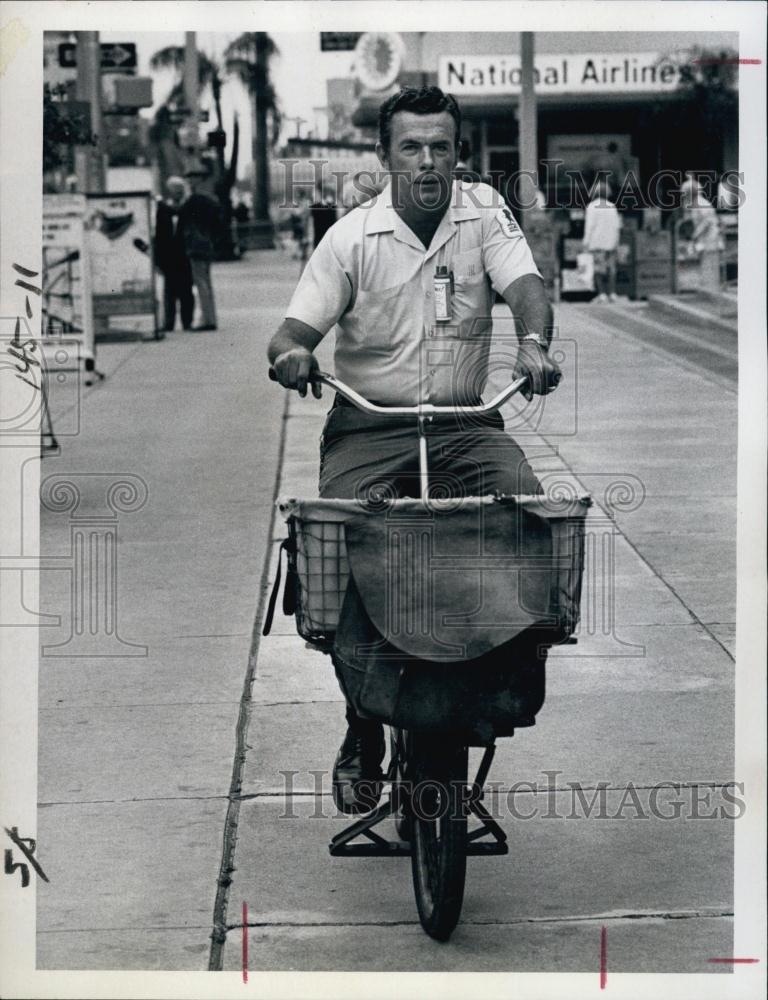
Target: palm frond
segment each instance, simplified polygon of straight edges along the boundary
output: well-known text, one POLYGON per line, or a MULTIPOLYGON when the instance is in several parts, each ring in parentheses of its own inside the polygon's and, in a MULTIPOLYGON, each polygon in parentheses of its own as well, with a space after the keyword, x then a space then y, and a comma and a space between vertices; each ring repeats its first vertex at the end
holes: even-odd
POLYGON ((256 62, 257 52, 267 60, 279 54, 279 48, 269 34, 265 32, 245 32, 229 43, 224 53, 225 59, 242 60, 249 62, 256 62))
MULTIPOLYGON (((167 46, 153 54, 150 60, 150 68, 155 70, 174 69, 179 76, 183 73, 185 62, 185 48, 181 46, 167 46)), ((204 51, 198 50, 198 80, 201 88, 211 85, 215 79, 221 75, 221 68, 217 62, 207 55, 204 51)))
POLYGON ((171 69, 179 71, 183 69, 185 58, 185 51, 183 46, 168 46, 152 54, 150 61, 150 68, 154 70, 171 69))

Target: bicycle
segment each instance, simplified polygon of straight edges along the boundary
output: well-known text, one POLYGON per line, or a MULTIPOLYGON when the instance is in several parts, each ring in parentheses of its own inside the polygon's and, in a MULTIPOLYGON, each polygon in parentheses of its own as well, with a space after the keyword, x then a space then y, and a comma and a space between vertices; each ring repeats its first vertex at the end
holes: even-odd
MULTIPOLYGON (((515 727, 531 725, 543 701, 543 672, 539 688, 533 683, 515 717, 513 727, 483 722, 483 726, 434 725, 432 719, 419 720, 418 710, 398 688, 392 699, 399 708, 382 720, 390 725, 391 749, 385 780, 390 786, 389 797, 333 838, 328 846, 331 856, 410 856, 414 890, 420 923, 429 937, 446 942, 459 922, 463 901, 467 857, 508 854, 507 834, 483 805, 483 788, 493 760, 497 735, 512 735, 515 727), (484 752, 474 782, 468 783, 468 747, 481 746, 484 752), (399 839, 391 840, 372 829, 391 816, 399 839), (480 824, 470 831, 470 816, 480 824), (406 718, 416 725, 397 724, 406 718)), ((283 612, 295 616, 298 633, 308 644, 326 653, 331 651, 350 572, 346 533, 357 515, 444 515, 460 510, 483 512, 499 505, 521 517, 532 515, 546 522, 552 544, 542 587, 549 604, 542 618, 547 630, 540 646, 571 641, 578 622, 584 552, 584 520, 592 499, 585 495, 545 500, 540 496, 498 496, 437 499, 430 494, 426 424, 439 415, 474 417, 494 413, 526 384, 526 378, 516 379, 486 404, 463 406, 385 406, 374 404, 327 372, 313 376, 367 414, 416 416, 419 442, 419 498, 364 500, 280 500, 279 507, 288 524, 288 538, 280 544, 288 553, 288 572, 283 599, 283 612)), ((281 578, 280 561, 262 632, 269 635, 281 578)), ((490 717, 497 706, 493 695, 483 710, 490 717)), ((444 675, 449 685, 456 674, 444 675)))

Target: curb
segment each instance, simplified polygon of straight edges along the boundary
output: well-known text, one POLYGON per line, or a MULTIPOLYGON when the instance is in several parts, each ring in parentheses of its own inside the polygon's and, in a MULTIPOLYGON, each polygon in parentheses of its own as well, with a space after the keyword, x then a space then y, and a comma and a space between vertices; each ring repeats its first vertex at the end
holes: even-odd
POLYGON ((663 296, 653 295, 648 298, 648 306, 654 312, 676 320, 703 326, 734 334, 738 333, 738 326, 736 318, 730 319, 719 316, 710 311, 679 300, 673 296, 663 296))

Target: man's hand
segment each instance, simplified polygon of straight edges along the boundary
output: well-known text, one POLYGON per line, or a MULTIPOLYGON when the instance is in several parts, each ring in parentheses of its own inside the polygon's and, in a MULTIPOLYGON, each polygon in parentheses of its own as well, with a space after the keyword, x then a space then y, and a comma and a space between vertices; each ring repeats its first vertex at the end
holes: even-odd
MULTIPOLYGON (((305 397, 311 377, 319 371, 319 366, 315 355, 308 349, 301 347, 296 347, 280 354, 274 361, 273 366, 279 383, 285 388, 298 390, 300 396, 305 397)), ((318 382, 311 382, 313 395, 319 399, 322 395, 322 385, 318 382)))
POLYGON ((526 376, 529 382, 521 391, 525 398, 530 401, 533 395, 543 395, 552 392, 556 387, 562 377, 562 371, 555 361, 548 356, 546 348, 541 345, 534 340, 524 340, 520 342, 514 374, 515 379, 526 376))

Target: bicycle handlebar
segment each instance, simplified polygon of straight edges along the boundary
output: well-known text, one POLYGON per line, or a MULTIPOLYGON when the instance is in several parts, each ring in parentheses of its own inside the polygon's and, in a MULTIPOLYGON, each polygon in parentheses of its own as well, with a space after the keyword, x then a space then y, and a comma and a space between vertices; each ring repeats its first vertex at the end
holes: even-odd
MULTIPOLYGON (((388 406, 372 403, 333 375, 325 372, 318 372, 309 377, 309 381, 327 385, 363 412, 371 414, 397 415, 411 415, 423 417, 437 415, 477 415, 494 413, 514 395, 522 389, 529 379, 525 376, 514 381, 488 402, 476 405, 458 405, 454 406, 424 403, 407 406, 394 405, 388 406)), ((278 381, 275 371, 270 366, 269 377, 272 381, 278 381)))

